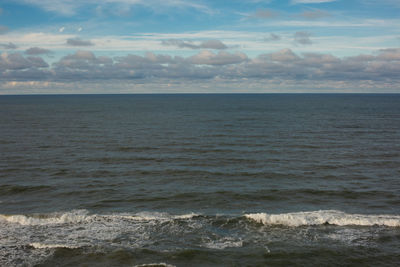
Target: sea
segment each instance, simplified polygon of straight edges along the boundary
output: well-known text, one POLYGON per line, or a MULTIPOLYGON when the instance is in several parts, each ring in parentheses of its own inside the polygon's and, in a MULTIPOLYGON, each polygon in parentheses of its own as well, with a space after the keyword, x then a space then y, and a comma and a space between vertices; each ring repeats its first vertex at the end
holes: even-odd
POLYGON ((50 95, 0 96, 0 266, 298 266, 400 266, 400 95, 391 94, 133 94, 129 95, 50 95))

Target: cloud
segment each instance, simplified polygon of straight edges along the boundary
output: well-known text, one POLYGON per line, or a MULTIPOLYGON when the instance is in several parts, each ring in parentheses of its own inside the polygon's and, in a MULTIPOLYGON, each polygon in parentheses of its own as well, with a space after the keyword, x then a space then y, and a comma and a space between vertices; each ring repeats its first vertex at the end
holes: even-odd
POLYGON ((61 33, 64 32, 65 28, 66 27, 62 27, 60 28, 59 29, 60 34, 61 33))
POLYGON ((0 34, 2 34, 6 33, 9 29, 8 27, 1 25, 0 26, 0 34))
POLYGON ((81 9, 87 9, 91 8, 94 10, 106 9, 104 10, 126 10, 133 6, 143 6, 150 9, 155 10, 158 12, 165 12, 166 8, 174 8, 174 10, 187 9, 194 9, 206 13, 213 13, 213 11, 208 7, 195 1, 183 0, 83 0, 77 1, 55 0, 14 0, 17 2, 34 5, 46 11, 57 13, 66 16, 74 16, 81 9))
POLYGON ((272 32, 269 36, 264 38, 263 40, 266 42, 276 41, 281 40, 281 37, 278 35, 273 33, 272 32))
POLYGON ((292 0, 291 2, 294 4, 316 4, 325 3, 334 2, 338 0, 292 0))
POLYGON ((216 53, 206 50, 186 58, 177 56, 149 53, 142 55, 129 55, 114 57, 97 56, 94 52, 79 50, 60 59, 50 66, 40 57, 25 56, 20 53, 3 53, 0 57, 0 83, 21 82, 35 83, 39 81, 55 83, 75 84, 94 83, 100 86, 105 83, 126 84, 133 82, 137 84, 155 84, 164 85, 168 83, 182 84, 183 92, 185 85, 199 82, 213 86, 219 83, 225 86, 237 84, 243 85, 242 92, 250 88, 265 88, 270 82, 277 88, 287 88, 285 84, 312 88, 316 89, 333 87, 338 89, 359 88, 362 92, 365 88, 374 87, 391 88, 399 91, 400 77, 400 48, 391 48, 377 51, 374 55, 362 55, 341 58, 328 54, 313 53, 297 54, 290 49, 284 49, 269 53, 259 55, 252 59, 241 53, 230 53, 223 51, 216 53))
POLYGON ((53 53, 50 50, 42 48, 36 47, 32 47, 28 49, 25 52, 25 54, 30 55, 35 55, 48 54, 53 53))
POLYGON ((303 45, 311 45, 312 43, 312 41, 310 39, 311 34, 309 32, 305 32, 301 31, 302 32, 296 32, 294 35, 294 42, 303 45))
POLYGON ((321 10, 317 9, 315 10, 311 10, 305 11, 300 14, 303 18, 313 20, 322 18, 327 17, 331 16, 330 15, 328 12, 321 10))
POLYGON ((162 45, 169 46, 175 46, 180 48, 201 49, 212 49, 221 50, 229 48, 224 44, 224 43, 219 40, 207 40, 197 44, 191 41, 186 41, 178 39, 167 39, 169 40, 164 40, 162 41, 162 45))
POLYGON ((193 64, 202 65, 222 65, 235 64, 243 62, 247 60, 249 58, 243 53, 237 52, 233 54, 232 53, 224 52, 220 52, 216 54, 210 51, 204 50, 197 54, 188 58, 188 61, 193 64))
POLYGON ((226 45, 219 40, 208 40, 206 41, 205 41, 200 44, 200 48, 207 49, 218 49, 220 50, 229 48, 226 45))
POLYGON ((266 9, 260 9, 258 10, 250 16, 254 18, 267 19, 274 18, 278 16, 278 13, 272 10, 266 9))
POLYGON ((400 48, 390 48, 388 49, 383 49, 379 50, 380 53, 378 57, 379 59, 383 60, 394 61, 392 60, 400 61, 400 48))
POLYGON ((8 44, 0 44, 0 48, 1 47, 4 49, 14 49, 19 48, 13 43, 9 42, 8 44))
POLYGON ((72 39, 67 39, 66 44, 72 46, 93 46, 94 44, 89 40, 83 40, 79 38, 73 38, 75 39, 70 38, 72 39))
POLYGON ((25 57, 23 56, 19 53, 2 53, 0 56, 0 71, 5 70, 13 71, 14 70, 24 70, 36 68, 46 68, 49 66, 42 58, 38 57, 25 57))
POLYGON ((282 49, 282 50, 269 54, 269 58, 271 61, 278 62, 295 62, 299 60, 300 59, 292 50, 288 49, 282 49))

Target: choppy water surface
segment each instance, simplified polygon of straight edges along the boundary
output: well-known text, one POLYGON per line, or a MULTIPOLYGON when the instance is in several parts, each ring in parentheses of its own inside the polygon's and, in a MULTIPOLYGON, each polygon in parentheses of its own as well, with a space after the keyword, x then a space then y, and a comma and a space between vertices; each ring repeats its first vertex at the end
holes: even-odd
POLYGON ((80 96, 0 96, 0 266, 208 266, 343 265, 399 265, 400 259, 400 95, 84 95, 80 96))

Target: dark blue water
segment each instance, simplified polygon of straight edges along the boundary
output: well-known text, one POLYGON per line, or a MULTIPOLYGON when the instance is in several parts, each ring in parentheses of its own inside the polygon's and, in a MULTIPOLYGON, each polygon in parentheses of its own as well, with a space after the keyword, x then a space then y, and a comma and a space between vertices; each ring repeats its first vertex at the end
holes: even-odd
POLYGON ((9 266, 130 266, 158 264, 162 266, 224 266, 325 265, 398 265, 400 260, 400 95, 321 95, 307 94, 290 95, 87 95, 55 96, 0 96, 0 265, 9 266))

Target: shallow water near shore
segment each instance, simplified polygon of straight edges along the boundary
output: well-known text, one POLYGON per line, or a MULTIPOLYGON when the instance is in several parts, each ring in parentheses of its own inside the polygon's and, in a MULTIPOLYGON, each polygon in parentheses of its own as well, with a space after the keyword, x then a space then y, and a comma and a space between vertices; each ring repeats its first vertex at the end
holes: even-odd
POLYGON ((400 95, 328 95, 309 94, 217 95, 116 95, 0 96, 0 266, 214 266, 351 265, 378 265, 397 266, 400 262, 400 95))

